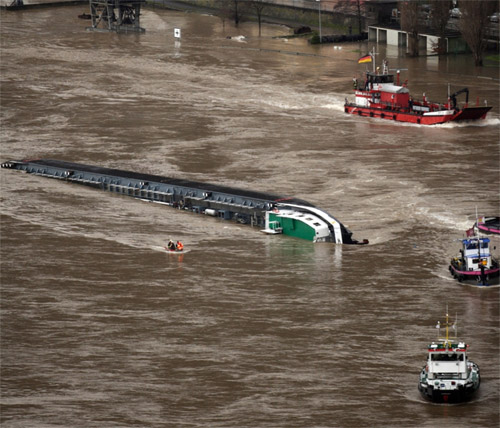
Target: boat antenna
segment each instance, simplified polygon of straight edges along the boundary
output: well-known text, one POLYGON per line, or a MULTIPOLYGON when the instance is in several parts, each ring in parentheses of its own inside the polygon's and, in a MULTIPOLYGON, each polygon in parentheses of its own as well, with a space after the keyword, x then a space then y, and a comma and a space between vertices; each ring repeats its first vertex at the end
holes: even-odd
MULTIPOLYGON (((477 204, 475 208, 476 218, 476 227, 478 223, 478 215, 477 204)), ((479 236, 479 233, 478 234, 479 236)))
POLYGON ((376 53, 375 46, 373 46, 372 51, 370 54, 372 57, 372 63, 373 73, 375 73, 376 69, 375 59, 376 53))
POLYGON ((446 324, 445 322, 446 330, 446 334, 445 345, 448 346, 449 344, 449 320, 448 309, 448 305, 447 303, 446 312, 446 324))
MULTIPOLYGON (((477 206, 475 207, 476 213, 476 221, 477 233, 477 237, 478 255, 479 263, 482 264, 481 259, 481 243, 479 231, 479 228, 477 227, 478 223, 478 215, 477 206)), ((474 233, 475 235, 475 231, 474 229, 474 233)), ((483 253, 484 255, 484 252, 483 253)))
POLYGON ((390 68, 387 70, 392 71, 396 71, 397 75, 397 86, 400 86, 400 72, 402 71, 409 70, 406 68, 398 68, 392 69, 390 68))
POLYGON ((458 335, 458 314, 456 311, 455 321, 452 327, 455 333, 455 339, 457 339, 458 335))
POLYGON ((384 75, 388 74, 388 63, 387 59, 384 59, 383 62, 383 67, 382 74, 384 75))
POLYGON ((444 324, 445 328, 445 338, 440 337, 440 332, 441 324, 438 320, 438 325, 437 323, 436 328, 438 328, 438 339, 443 340, 445 348, 447 348, 451 346, 451 342, 449 338, 449 326, 450 328, 448 309, 448 303, 446 306, 446 319, 444 324))

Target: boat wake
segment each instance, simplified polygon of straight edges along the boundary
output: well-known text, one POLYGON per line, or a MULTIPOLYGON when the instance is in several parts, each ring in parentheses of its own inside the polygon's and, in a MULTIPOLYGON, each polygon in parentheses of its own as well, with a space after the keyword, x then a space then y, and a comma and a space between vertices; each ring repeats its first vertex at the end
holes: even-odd
POLYGON ((500 284, 486 285, 479 285, 471 283, 464 282, 460 284, 463 286, 465 286, 470 288, 481 289, 493 289, 500 288, 500 284))
POLYGON ((164 252, 166 251, 164 247, 165 246, 159 246, 155 245, 150 247, 153 251, 164 252))
POLYGON ((500 118, 488 118, 481 120, 469 121, 449 122, 439 125, 440 128, 458 128, 471 127, 475 127, 500 126, 500 118))
POLYGON ((418 207, 415 213, 422 215, 425 220, 431 225, 437 224, 443 227, 453 230, 461 230, 466 231, 470 226, 472 220, 462 220, 458 218, 458 214, 454 217, 452 213, 446 213, 435 211, 428 207, 418 207))

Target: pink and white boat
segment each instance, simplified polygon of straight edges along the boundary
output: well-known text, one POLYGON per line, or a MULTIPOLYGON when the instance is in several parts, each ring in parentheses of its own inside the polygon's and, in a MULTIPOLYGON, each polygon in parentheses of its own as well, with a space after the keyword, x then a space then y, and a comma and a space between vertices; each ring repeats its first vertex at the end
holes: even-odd
POLYGON ((460 255, 452 259, 449 266, 449 270, 452 276, 460 282, 468 282, 480 286, 484 286, 499 285, 499 279, 500 269, 498 261, 492 255, 490 251, 490 239, 485 237, 478 237, 474 236, 461 240, 462 244, 460 251, 460 255))
POLYGON ((484 234, 500 236, 500 217, 480 217, 473 226, 479 232, 484 234))

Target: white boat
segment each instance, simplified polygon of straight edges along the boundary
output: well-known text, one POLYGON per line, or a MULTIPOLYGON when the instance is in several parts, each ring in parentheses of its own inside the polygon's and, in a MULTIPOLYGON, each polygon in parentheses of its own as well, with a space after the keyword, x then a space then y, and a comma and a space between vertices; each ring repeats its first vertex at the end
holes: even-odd
POLYGON ((445 324, 441 325, 438 321, 438 340, 429 344, 427 361, 420 374, 418 388, 423 397, 433 402, 448 403, 464 402, 472 398, 480 386, 480 371, 478 365, 467 358, 468 345, 461 341, 457 341, 457 324, 450 325, 447 309, 445 324), (455 338, 449 338, 449 328, 455 331, 455 338), (443 326, 446 333, 444 338, 440 337, 443 326))

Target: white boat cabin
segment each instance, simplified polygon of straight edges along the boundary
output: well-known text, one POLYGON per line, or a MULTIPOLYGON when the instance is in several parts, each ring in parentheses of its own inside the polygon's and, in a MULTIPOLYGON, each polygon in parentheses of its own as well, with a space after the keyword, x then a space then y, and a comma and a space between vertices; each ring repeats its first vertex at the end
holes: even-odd
POLYGON ((428 370, 427 374, 429 379, 466 379, 469 375, 469 370, 467 364, 467 357, 466 352, 467 348, 466 344, 462 342, 458 343, 433 343, 429 345, 428 352, 429 350, 427 365, 428 370))
POLYGON ((367 72, 365 81, 358 90, 355 91, 356 103, 358 106, 369 107, 373 104, 382 105, 394 108, 407 108, 410 104, 410 96, 408 88, 394 83, 394 75, 390 74, 379 74, 375 72, 367 72))
POLYGON ((482 265, 486 269, 490 269, 492 266, 492 257, 489 246, 490 240, 489 238, 469 238, 461 240, 463 246, 461 250, 462 256, 465 262, 466 271, 471 271, 480 270, 482 265))

